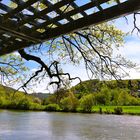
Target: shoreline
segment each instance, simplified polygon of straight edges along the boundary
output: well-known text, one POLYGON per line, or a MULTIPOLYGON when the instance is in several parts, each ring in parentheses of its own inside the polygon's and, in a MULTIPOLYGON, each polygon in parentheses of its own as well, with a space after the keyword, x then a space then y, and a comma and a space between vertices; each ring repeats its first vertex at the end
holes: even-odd
POLYGON ((24 112, 28 111, 27 112, 33 111, 38 112, 55 112, 70 113, 77 113, 86 114, 84 113, 91 114, 99 114, 103 115, 101 114, 106 115, 104 114, 109 115, 131 115, 140 116, 140 106, 93 106, 92 110, 90 111, 76 110, 72 111, 56 110, 49 110, 41 109, 43 110, 33 109, 34 110, 28 109, 18 109, 0 108, 0 110, 4 110, 17 111, 26 111, 24 112), (121 109, 117 112, 115 112, 114 109, 116 108, 121 109))

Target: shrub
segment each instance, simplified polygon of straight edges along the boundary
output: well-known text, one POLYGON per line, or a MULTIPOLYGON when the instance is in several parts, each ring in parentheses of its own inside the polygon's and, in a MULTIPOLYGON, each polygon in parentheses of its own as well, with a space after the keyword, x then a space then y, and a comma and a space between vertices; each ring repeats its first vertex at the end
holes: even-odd
POLYGON ((56 97, 53 93, 53 95, 51 95, 43 100, 43 105, 54 104, 56 103, 56 97))
POLYGON ((91 112, 92 107, 94 104, 94 96, 91 94, 90 94, 83 96, 80 100, 80 107, 81 107, 83 111, 87 112, 91 112))
POLYGON ((95 97, 96 103, 96 105, 105 105, 106 103, 106 95, 101 93, 97 93, 95 97))
POLYGON ((24 98, 20 100, 16 107, 17 109, 21 109, 28 110, 30 105, 30 102, 28 98, 24 98))
POLYGON ((10 104, 10 101, 4 98, 5 97, 0 97, 0 108, 5 108, 3 109, 7 108, 10 104))
POLYGON ((122 107, 115 107, 114 110, 114 114, 120 115, 123 114, 123 110, 122 107))
POLYGON ((48 104, 45 109, 47 111, 60 111, 61 110, 58 104, 48 104))
POLYGON ((42 102, 41 99, 37 98, 33 98, 33 102, 39 104, 43 103, 42 102))
POLYGON ((29 108, 29 110, 44 110, 45 108, 46 107, 37 103, 30 103, 29 108))
POLYGON ((140 105, 140 101, 139 98, 133 97, 131 97, 130 101, 130 105, 140 105))
POLYGON ((126 90, 121 90, 121 91, 118 98, 118 105, 121 106, 125 106, 130 105, 130 103, 132 96, 128 94, 128 91, 126 90))
POLYGON ((104 112, 107 114, 111 114, 111 112, 107 107, 106 110, 104 112))
POLYGON ((62 109, 65 111, 75 111, 77 107, 78 103, 78 99, 74 96, 70 96, 69 94, 69 96, 64 98, 60 101, 62 109))

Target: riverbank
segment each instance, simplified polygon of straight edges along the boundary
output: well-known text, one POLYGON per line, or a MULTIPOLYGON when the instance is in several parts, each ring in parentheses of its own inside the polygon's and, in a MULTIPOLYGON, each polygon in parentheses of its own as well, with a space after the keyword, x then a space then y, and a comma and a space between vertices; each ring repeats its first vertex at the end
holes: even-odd
POLYGON ((66 112, 81 113, 88 113, 95 114, 93 113, 100 114, 111 114, 126 115, 124 114, 133 115, 140 115, 140 106, 93 106, 91 111, 87 111, 87 112, 84 111, 79 108, 78 108, 74 111, 69 111, 63 110, 60 108, 54 109, 56 110, 49 108, 49 109, 42 105, 43 106, 41 106, 38 108, 23 109, 17 108, 0 108, 1 109, 14 110, 23 111, 21 110, 28 111, 39 111, 54 112, 66 112))
POLYGON ((140 115, 140 106, 108 106, 110 105, 106 106, 104 105, 98 106, 100 105, 94 106, 92 106, 91 109, 85 111, 84 109, 83 111, 83 108, 78 107, 74 110, 69 111, 65 109, 60 108, 57 104, 51 104, 47 105, 45 109, 46 111, 63 112, 68 112, 83 113, 91 113, 106 114, 116 114, 121 115, 125 114, 136 115, 140 115))
MULTIPOLYGON (((95 114, 93 113, 100 114, 114 114, 123 115, 127 114, 132 115, 140 115, 140 106, 93 106, 91 111, 87 111, 87 112, 84 111, 79 108, 77 110, 73 111, 69 111, 63 110, 60 108, 54 109, 56 110, 52 109, 52 111, 49 107, 49 111, 46 107, 47 106, 43 106, 39 108, 29 109, 16 109, 8 108, 8 110, 18 110, 33 111, 40 111, 55 112, 67 112, 82 113, 88 113, 95 114)), ((4 109, 6 109, 5 107, 4 109)))
POLYGON ((96 113, 98 113, 103 114, 101 113, 106 114, 120 114, 118 115, 125 114, 136 115, 140 115, 140 106, 94 106, 91 111, 91 112, 96 113))

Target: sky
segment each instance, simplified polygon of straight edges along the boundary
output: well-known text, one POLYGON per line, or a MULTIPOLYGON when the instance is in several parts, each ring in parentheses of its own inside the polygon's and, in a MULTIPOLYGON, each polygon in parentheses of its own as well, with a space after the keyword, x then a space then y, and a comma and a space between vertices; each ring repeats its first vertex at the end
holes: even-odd
MULTIPOLYGON (((122 47, 115 53, 119 53, 121 54, 128 59, 133 60, 131 61, 135 62, 140 65, 140 40, 140 36, 137 35, 135 31, 134 33, 129 35, 125 38, 125 42, 124 47, 122 47)), ((88 80, 88 77, 85 69, 83 64, 79 64, 81 65, 75 67, 69 64, 67 64, 63 66, 62 67, 65 72, 69 72, 71 75, 71 77, 75 77, 79 76, 82 80, 88 80)), ((133 19, 132 15, 128 15, 130 16, 127 16, 128 22, 128 24, 125 18, 120 18, 115 20, 115 24, 118 28, 127 33, 128 32, 130 32, 133 28, 133 19)), ((128 69, 125 71, 129 72, 130 76, 128 77, 124 77, 127 79, 140 79, 140 66, 139 67, 138 65, 137 70, 132 70, 128 69)), ((46 84, 43 80, 43 82, 36 86, 32 88, 33 90, 29 92, 35 91, 36 92, 48 92, 48 90, 46 90, 46 84)), ((30 64, 31 70, 32 71, 34 71, 36 67, 36 66, 33 62, 31 66, 30 64)), ((140 28, 140 18, 138 18, 137 20, 137 24, 139 25, 140 28)), ((80 81, 74 81, 73 84, 74 85, 78 83, 80 81)), ((10 0, 3 0, 4 3, 6 3, 10 0)), ((80 0, 77 0, 78 4, 81 4, 78 1, 80 0)), ((88 1, 90 0, 85 0, 88 1)))

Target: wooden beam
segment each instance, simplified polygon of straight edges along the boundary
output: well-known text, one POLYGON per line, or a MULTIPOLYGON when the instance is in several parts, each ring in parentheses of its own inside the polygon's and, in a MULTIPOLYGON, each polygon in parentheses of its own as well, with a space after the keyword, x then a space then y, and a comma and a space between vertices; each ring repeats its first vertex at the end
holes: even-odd
POLYGON ((75 0, 63 0, 59 2, 47 8, 46 8, 43 10, 34 14, 33 16, 26 18, 20 22, 19 21, 18 26, 21 26, 29 22, 33 21, 33 20, 42 16, 48 13, 56 10, 57 9, 62 8, 60 7, 64 6, 69 3, 73 2, 75 0))
POLYGON ((18 7, 12 10, 8 13, 4 15, 3 19, 3 23, 4 22, 9 18, 15 15, 16 14, 17 14, 29 6, 37 2, 39 0, 28 0, 28 1, 23 3, 19 5, 18 6, 18 7))
MULTIPOLYGON (((31 12, 34 13, 41 12, 39 10, 31 5, 26 8, 26 9, 31 12)), ((45 20, 50 20, 50 17, 46 15, 42 15, 44 16, 38 18, 45 20)), ((17 4, 21 4, 25 2, 22 0, 17 0, 19 1, 14 0, 10 0, 12 1, 16 3, 17 4)), ((39 24, 40 24, 40 23, 34 20, 34 21, 28 23, 30 23, 35 26, 39 24)), ((59 26, 62 24, 58 23, 55 25, 59 26)), ((47 1, 41 0, 42 4, 43 3, 47 1)), ((26 16, 25 16, 26 18, 28 17, 26 16)), ((23 19, 24 21, 24 18, 23 19)))
MULTIPOLYGON (((129 0, 114 6, 113 6, 107 9, 103 9, 103 10, 98 12, 91 15, 89 15, 74 21, 58 27, 53 29, 48 30, 44 33, 42 38, 38 38, 41 39, 42 42, 45 41, 61 36, 61 35, 70 33, 92 25, 94 25, 107 21, 120 17, 120 16, 124 16, 140 10, 140 0, 129 0)), ((31 45, 37 44, 35 40, 33 44, 32 36, 31 35, 31 40, 23 42, 21 42, 15 41, 13 45, 14 46, 1 47, 0 45, 0 56, 18 50, 22 48, 28 47, 31 45)), ((54 4, 51 9, 50 7, 50 11, 57 9, 59 7, 54 7, 53 8, 54 4)), ((12 33, 14 28, 14 27, 8 29, 12 29, 12 33)), ((106 1, 104 0, 99 0, 98 2, 102 1, 106 1)), ((37 16, 38 17, 39 17, 38 13, 34 18, 37 16)), ((21 35, 22 38, 22 34, 18 37, 20 38, 21 35)), ((44 12, 39 16, 41 16, 43 14, 44 12)), ((26 21, 21 21, 22 23, 26 21)), ((16 31, 16 35, 17 33, 19 31, 16 31)), ((62 0, 65 1, 66 3, 66 0, 62 0)), ((2 26, 6 27, 4 26, 8 27, 3 25, 2 26)), ((81 12, 81 11, 82 10, 78 11, 81 12)), ((27 34, 23 34, 24 35, 26 35, 27 34)), ((27 22, 28 23, 30 20, 27 22)), ((14 32, 13 35, 14 37, 14 32)), ((10 26, 12 26, 11 24, 10 26)), ((34 35, 33 37, 35 37, 34 35)), ((34 33, 34 30, 33 31, 34 33)), ((24 39, 25 41, 25 38, 24 39)))
POLYGON ((8 46, 4 47, 6 46, 2 46, 2 44, 0 44, 0 56, 13 52, 19 50, 28 46, 29 47, 34 44, 30 43, 32 42, 28 43, 30 42, 26 43, 28 42, 17 42, 19 41, 15 42, 14 46, 10 46, 12 45, 8 46))
POLYGON ((38 39, 28 35, 24 34, 20 32, 16 31, 13 30, 0 25, 0 30, 6 32, 4 33, 8 33, 18 38, 22 39, 36 43, 38 43, 42 41, 38 39))
MULTIPOLYGON (((51 2, 46 0, 47 1, 42 1, 42 3, 46 5, 51 6, 53 5, 51 2)), ((64 12, 59 9, 56 9, 55 12, 60 15, 64 14, 62 13, 64 12)), ((70 17, 68 17, 67 19, 68 21, 72 21, 74 20, 70 17)))
POLYGON ((105 9, 102 11, 100 11, 91 15, 85 17, 77 20, 73 22, 71 22, 60 27, 53 29, 50 30, 45 33, 43 40, 49 40, 56 37, 76 31, 89 26, 94 25, 101 23, 118 18, 118 17, 125 16, 132 13, 140 10, 140 0, 129 0, 125 2, 120 4, 107 9, 105 9))
MULTIPOLYGON (((52 23, 54 23, 58 21, 63 19, 67 19, 72 16, 81 12, 82 11, 84 11, 96 6, 96 2, 92 2, 88 3, 82 6, 77 8, 77 9, 72 10, 66 13, 64 13, 61 15, 56 17, 41 24, 36 25, 38 26, 33 27, 33 30, 35 30, 39 28, 41 28, 48 25, 52 23)), ((98 4, 101 4, 106 2, 109 0, 99 0, 98 4)))

